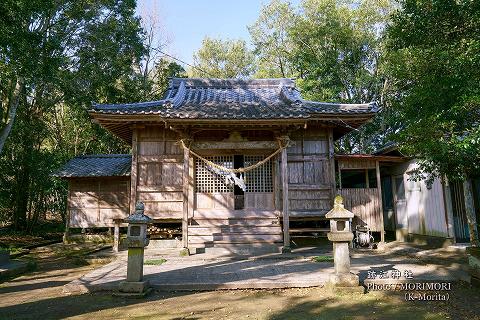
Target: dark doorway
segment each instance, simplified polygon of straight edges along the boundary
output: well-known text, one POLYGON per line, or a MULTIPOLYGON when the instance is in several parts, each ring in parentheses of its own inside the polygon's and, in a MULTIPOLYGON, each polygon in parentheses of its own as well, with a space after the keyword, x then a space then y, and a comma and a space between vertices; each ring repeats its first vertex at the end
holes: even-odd
POLYGON ((455 239, 457 243, 468 243, 470 238, 468 226, 465 207, 465 202, 463 186, 463 182, 450 182, 450 188, 452 203, 453 214, 455 235, 455 239))
POLYGON ((386 231, 395 231, 395 224, 394 205, 394 201, 392 181, 392 176, 382 176, 381 181, 382 199, 384 222, 384 227, 386 231))
MULTIPOLYGON (((245 197, 244 192, 239 186, 235 185, 234 186, 234 210, 240 210, 244 209, 245 205, 245 197)), ((233 166, 234 164, 234 169, 236 169, 244 167, 244 156, 242 155, 234 155, 234 161, 233 166)), ((237 174, 238 177, 241 174, 237 174)))

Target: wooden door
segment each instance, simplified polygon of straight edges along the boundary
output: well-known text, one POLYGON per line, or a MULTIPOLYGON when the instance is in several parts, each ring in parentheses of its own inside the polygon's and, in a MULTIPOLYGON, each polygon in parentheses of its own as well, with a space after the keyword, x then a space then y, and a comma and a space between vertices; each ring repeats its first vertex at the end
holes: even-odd
POLYGON ((405 241, 404 237, 408 231, 408 224, 407 203, 405 191, 404 176, 399 174, 398 176, 394 176, 393 181, 393 191, 394 195, 396 223, 397 240, 405 241))

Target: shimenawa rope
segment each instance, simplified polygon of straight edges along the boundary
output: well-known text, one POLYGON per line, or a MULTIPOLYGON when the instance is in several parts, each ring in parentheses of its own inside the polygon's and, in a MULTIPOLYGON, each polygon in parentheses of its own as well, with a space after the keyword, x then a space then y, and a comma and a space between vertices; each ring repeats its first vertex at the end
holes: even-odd
POLYGON ((183 138, 179 142, 180 142, 182 148, 187 150, 193 155, 201 160, 210 166, 226 172, 237 173, 242 173, 250 171, 259 167, 267 162, 272 158, 282 151, 283 149, 288 147, 288 139, 286 142, 283 146, 280 139, 276 139, 278 140, 279 148, 274 152, 270 155, 264 159, 252 165, 243 168, 239 168, 235 169, 225 167, 217 164, 203 157, 195 152, 185 145, 183 138))

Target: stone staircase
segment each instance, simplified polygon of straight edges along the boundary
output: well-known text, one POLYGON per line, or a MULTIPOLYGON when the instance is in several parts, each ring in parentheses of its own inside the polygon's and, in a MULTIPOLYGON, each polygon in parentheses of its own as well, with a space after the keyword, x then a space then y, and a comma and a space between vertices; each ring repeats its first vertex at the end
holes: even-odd
POLYGON ((229 218, 197 218, 191 219, 188 229, 188 238, 189 248, 191 253, 207 253, 227 255, 254 255, 281 252, 281 247, 283 244, 283 236, 281 226, 277 218, 255 217, 231 217, 229 218))

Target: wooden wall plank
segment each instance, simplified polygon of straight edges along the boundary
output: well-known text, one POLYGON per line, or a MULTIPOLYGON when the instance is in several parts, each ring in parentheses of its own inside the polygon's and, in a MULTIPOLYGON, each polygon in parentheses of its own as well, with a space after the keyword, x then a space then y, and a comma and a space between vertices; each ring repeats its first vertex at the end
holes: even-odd
POLYGON ((310 212, 320 216, 331 207, 332 191, 333 182, 332 181, 333 176, 330 172, 332 167, 331 164, 333 157, 333 153, 330 157, 330 150, 328 132, 326 128, 312 128, 302 131, 298 131, 291 135, 291 139, 294 140, 294 145, 287 148, 288 170, 288 188, 289 194, 292 193, 289 197, 289 210, 297 213, 302 212, 306 214, 310 212))
POLYGON ((146 126, 138 131, 138 136, 139 154, 137 159, 138 167, 138 185, 136 186, 137 198, 145 202, 145 214, 154 219, 182 219, 184 202, 184 183, 183 179, 184 173, 183 151, 178 144, 178 134, 161 126, 146 126))
POLYGON ((351 159, 350 159, 339 159, 338 161, 338 165, 339 169, 375 169, 376 167, 376 161, 374 160, 351 159))
POLYGON ((74 228, 99 227, 109 227, 114 225, 113 218, 123 219, 128 215, 129 209, 129 191, 128 177, 120 178, 116 178, 78 179, 73 179, 69 181, 69 195, 68 199, 69 225, 74 228))
POLYGON ((379 232, 383 230, 382 216, 379 204, 379 196, 377 188, 344 188, 337 191, 343 196, 344 200, 345 208, 351 211, 355 214, 357 223, 366 224, 370 227, 372 231, 379 232))
POLYGON ((197 209, 224 209, 228 210, 233 208, 234 200, 233 193, 229 192, 230 193, 196 193, 196 197, 197 209))
POLYGON ((245 195, 245 208, 248 209, 255 209, 253 208, 268 210, 274 210, 275 208, 274 200, 274 196, 273 192, 246 192, 245 195))

